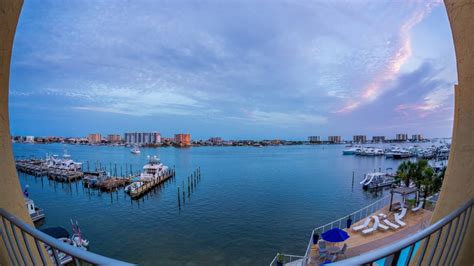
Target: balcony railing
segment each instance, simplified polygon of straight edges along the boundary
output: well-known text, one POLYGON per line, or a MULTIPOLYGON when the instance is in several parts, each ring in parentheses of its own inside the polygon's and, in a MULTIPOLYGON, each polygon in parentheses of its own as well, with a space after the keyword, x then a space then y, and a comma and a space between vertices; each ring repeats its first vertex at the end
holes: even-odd
POLYGON ((473 198, 457 209, 428 227, 412 235, 393 244, 348 259, 333 263, 332 265, 373 265, 376 261, 378 265, 407 265, 414 261, 419 265, 455 265, 465 237, 467 230, 473 227, 470 219, 472 215, 472 209, 474 202, 473 198))
POLYGON ((308 260, 311 249, 314 234, 317 233, 319 234, 335 227, 341 228, 345 228, 347 225, 347 220, 349 216, 354 224, 355 223, 367 217, 376 211, 386 206, 390 203, 390 195, 387 195, 371 204, 362 208, 358 210, 331 222, 318 227, 312 230, 308 244, 307 249, 304 256, 299 256, 291 255, 280 253, 276 255, 272 261, 270 265, 276 265, 278 255, 280 255, 283 259, 283 261, 292 260, 298 256, 301 261, 301 265, 306 265, 308 260))
MULTIPOLYGON (((53 263, 56 265, 63 265, 67 256, 77 265, 84 263, 95 265, 120 265, 125 266, 130 264, 89 252, 67 244, 44 233, 38 230, 21 220, 1 208, 0 209, 0 214, 1 220, 0 225, 0 234, 1 240, 0 247, 4 246, 7 254, 10 261, 10 265, 39 265, 37 264, 49 265, 53 263), (49 248, 49 252, 45 251, 49 248)), ((5 251, 0 249, 3 253, 5 251)))

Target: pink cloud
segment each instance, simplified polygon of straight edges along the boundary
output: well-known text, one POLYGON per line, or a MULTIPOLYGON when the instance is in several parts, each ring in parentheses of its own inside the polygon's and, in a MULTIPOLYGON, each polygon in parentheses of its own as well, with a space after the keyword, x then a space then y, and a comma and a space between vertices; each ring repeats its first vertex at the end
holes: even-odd
POLYGON ((336 112, 341 113, 345 113, 353 111, 362 105, 371 102, 375 100, 387 90, 389 84, 396 79, 400 72, 401 68, 412 55, 410 31, 413 27, 423 20, 423 19, 432 9, 434 7, 442 3, 441 1, 435 1, 425 5, 423 8, 415 12, 413 16, 402 25, 399 32, 399 40, 400 45, 388 60, 386 65, 373 79, 368 85, 363 88, 359 97, 346 103, 341 109, 336 112))

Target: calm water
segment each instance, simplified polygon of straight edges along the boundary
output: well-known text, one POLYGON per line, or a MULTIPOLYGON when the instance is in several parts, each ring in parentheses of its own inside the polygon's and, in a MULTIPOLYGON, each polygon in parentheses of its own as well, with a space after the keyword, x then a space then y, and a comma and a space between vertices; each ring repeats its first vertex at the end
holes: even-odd
POLYGON ((43 156, 47 153, 62 154, 65 147, 74 160, 89 162, 92 169, 97 159, 103 166, 131 164, 135 172, 145 164, 147 155, 158 155, 165 164, 176 167, 177 177, 139 201, 133 201, 121 190, 111 194, 84 189, 79 181, 71 185, 51 182, 46 178, 35 178, 21 173, 20 180, 23 187, 28 183, 30 196, 46 212, 46 220, 41 227, 60 226, 70 229, 70 218, 77 219, 85 237, 91 242, 91 251, 107 256, 143 265, 267 265, 278 251, 299 255, 304 254, 311 230, 317 226, 343 216, 372 202, 382 195, 364 192, 358 184, 364 174, 377 168, 395 167, 401 162, 381 158, 342 156, 343 145, 256 147, 198 147, 186 149, 167 148, 145 149, 137 156, 130 153, 128 148, 119 147, 51 144, 47 145, 14 144, 15 156, 43 156), (195 191, 179 210, 176 189, 196 167, 201 167, 202 178, 195 191), (352 171, 356 174, 356 181, 352 189, 352 171))

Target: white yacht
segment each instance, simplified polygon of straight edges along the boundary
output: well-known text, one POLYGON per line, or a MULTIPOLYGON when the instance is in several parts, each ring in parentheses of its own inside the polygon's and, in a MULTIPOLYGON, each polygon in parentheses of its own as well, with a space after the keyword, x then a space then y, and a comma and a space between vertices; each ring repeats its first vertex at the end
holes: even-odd
POLYGON ((158 178, 167 172, 169 168, 162 163, 160 161, 157 156, 148 156, 148 158, 149 162, 143 168, 144 171, 140 174, 140 179, 146 181, 151 181, 158 178))
POLYGON ((343 151, 343 155, 352 155, 357 154, 357 153, 362 151, 362 147, 360 146, 354 146, 350 147, 348 149, 344 149, 343 151))
POLYGON ((146 182, 149 182, 158 180, 167 172, 169 168, 165 164, 161 163, 157 156, 148 156, 148 162, 143 168, 143 172, 131 184, 125 187, 125 192, 130 193, 135 191, 142 186, 144 186, 146 182))
POLYGON ((140 154, 141 152, 139 148, 137 147, 139 146, 136 146, 134 147, 129 151, 133 154, 140 154))
POLYGON ((82 169, 82 162, 78 162, 74 161, 71 159, 71 155, 68 154, 66 150, 64 152, 63 158, 59 158, 59 156, 57 155, 47 155, 47 157, 45 161, 45 164, 47 168, 55 168, 63 170, 72 171, 76 172, 77 171, 81 171, 82 169))

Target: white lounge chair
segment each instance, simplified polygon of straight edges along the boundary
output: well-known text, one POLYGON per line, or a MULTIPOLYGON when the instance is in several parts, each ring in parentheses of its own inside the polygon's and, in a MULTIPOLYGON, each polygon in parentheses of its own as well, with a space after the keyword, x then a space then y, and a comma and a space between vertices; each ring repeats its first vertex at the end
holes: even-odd
POLYGON ((402 220, 406 214, 407 210, 406 208, 402 208, 402 210, 399 214, 395 214, 394 216, 395 220, 396 223, 403 227, 404 226, 406 226, 406 222, 405 224, 402 220))
POLYGON ((400 226, 404 227, 402 226, 406 226, 406 223, 405 223, 396 217, 395 216, 395 220, 400 226))
POLYGON ((400 226, 393 223, 387 219, 386 219, 382 221, 390 227, 390 228, 395 229, 395 230, 399 228, 400 226))
POLYGON ((364 223, 358 226, 353 227, 352 230, 357 231, 359 231, 365 228, 367 228, 371 220, 371 219, 369 216, 364 222, 364 223))
POLYGON ((423 205, 423 201, 421 199, 419 203, 416 207, 412 208, 413 213, 414 212, 416 212, 421 209, 423 205))
POLYGON ((387 215, 383 213, 379 213, 378 216, 382 218, 386 218, 387 216, 387 215))
MULTIPOLYGON (((378 227, 383 228, 381 229, 388 230, 389 228, 389 227, 381 223, 379 223, 378 227)), ((378 220, 378 217, 377 216, 373 216, 372 218, 377 217, 378 220)), ((379 215, 380 217, 380 214, 379 215)))
POLYGON ((361 232, 364 234, 368 234, 373 232, 377 230, 380 224, 379 219, 377 216, 372 216, 373 220, 374 218, 374 223, 372 227, 364 230, 361 232))
POLYGON ((401 220, 403 219, 407 212, 407 208, 402 208, 402 211, 400 213, 396 214, 395 213, 395 218, 401 220))

